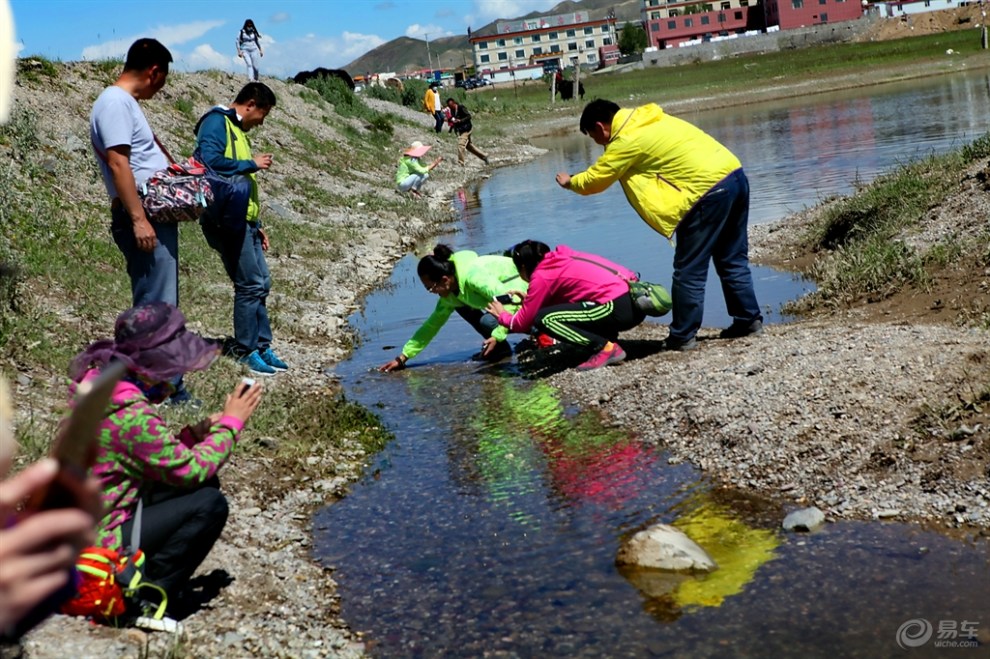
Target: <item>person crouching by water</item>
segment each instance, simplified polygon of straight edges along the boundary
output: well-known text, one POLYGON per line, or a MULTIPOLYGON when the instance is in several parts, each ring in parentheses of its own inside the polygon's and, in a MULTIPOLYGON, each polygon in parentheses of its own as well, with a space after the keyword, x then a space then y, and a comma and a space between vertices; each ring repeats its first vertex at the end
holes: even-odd
POLYGON ((429 172, 442 162, 442 156, 435 159, 431 164, 426 165, 419 160, 432 148, 416 140, 403 153, 399 160, 395 179, 399 191, 405 193, 407 192, 415 198, 421 198, 420 188, 429 179, 429 172))
MULTIPOLYGON (((422 257, 416 271, 428 292, 438 295, 439 299, 433 312, 405 345, 398 356, 378 369, 384 373, 404 368, 407 361, 421 352, 437 334, 452 314, 456 312, 484 337, 482 350, 472 358, 477 361, 493 362, 512 355, 512 349, 506 341, 509 330, 500 326, 494 317, 483 310, 497 296, 510 295, 514 292, 525 293, 527 286, 510 258, 498 255, 479 256, 473 251, 465 250, 454 252, 448 245, 440 244, 434 248, 433 254, 422 257)), ((519 305, 508 303, 507 308, 515 310, 519 305)))
POLYGON ((172 379, 187 372, 206 369, 220 353, 218 347, 186 329, 183 313, 169 303, 158 302, 129 309, 117 316, 113 338, 95 342, 76 357, 71 364, 72 394, 79 383, 97 377, 101 369, 112 361, 124 362, 128 371, 113 392, 106 416, 101 422, 98 450, 92 473, 100 482, 105 515, 98 523, 96 545, 119 552, 130 538, 139 499, 143 499, 143 519, 139 546, 147 556, 143 576, 166 591, 171 610, 179 593, 209 552, 225 526, 228 514, 228 502, 220 491, 217 472, 229 459, 241 429, 261 402, 261 386, 239 383, 227 397, 223 410, 173 435, 154 407, 169 395, 172 379))
POLYGON ((530 285, 521 306, 514 314, 497 301, 490 302, 486 310, 511 332, 530 332, 531 326, 561 342, 586 348, 593 354, 578 366, 578 370, 590 370, 625 360, 626 354, 616 340, 619 332, 631 329, 643 321, 646 315, 635 304, 629 292, 629 281, 638 279, 635 273, 600 256, 577 251, 560 244, 554 251, 542 242, 527 240, 514 246, 511 251, 512 259, 520 275, 530 285))

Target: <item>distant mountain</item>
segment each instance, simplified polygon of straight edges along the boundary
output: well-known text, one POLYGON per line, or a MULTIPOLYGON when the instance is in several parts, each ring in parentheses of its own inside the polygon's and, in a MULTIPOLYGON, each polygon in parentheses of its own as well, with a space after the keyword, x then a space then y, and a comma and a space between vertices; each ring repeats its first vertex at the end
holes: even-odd
MULTIPOLYGON (((427 41, 405 37, 399 37, 379 46, 342 67, 353 77, 371 72, 388 72, 405 73, 429 68, 427 41)), ((512 18, 503 18, 498 20, 513 20, 588 10, 593 18, 602 17, 613 9, 620 25, 628 21, 637 22, 641 20, 640 10, 641 0, 565 0, 549 10, 512 18)), ((429 57, 433 68, 452 69, 473 65, 472 51, 466 34, 432 39, 428 43, 429 57)), ((478 27, 475 32, 484 33, 493 31, 496 20, 486 25, 478 27)))

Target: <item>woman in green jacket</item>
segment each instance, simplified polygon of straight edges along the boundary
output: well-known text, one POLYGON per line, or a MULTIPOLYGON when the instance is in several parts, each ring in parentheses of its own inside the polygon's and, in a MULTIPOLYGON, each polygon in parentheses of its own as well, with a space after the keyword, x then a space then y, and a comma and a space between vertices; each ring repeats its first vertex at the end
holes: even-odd
POLYGON ((442 162, 442 157, 438 157, 430 165, 424 164, 420 159, 432 148, 414 140, 409 149, 404 151, 399 161, 395 178, 397 187, 400 192, 407 192, 417 199, 422 196, 419 190, 429 177, 429 172, 442 162))
POLYGON ((379 371, 388 372, 403 368, 408 360, 422 352, 455 311, 485 338, 482 349, 474 358, 489 361, 495 361, 511 355, 512 351, 506 340, 509 330, 499 325, 496 319, 483 310, 497 296, 513 296, 509 306, 516 309, 528 286, 519 276, 511 258, 497 255, 478 256, 475 252, 467 250, 453 252, 449 246, 441 244, 436 246, 432 254, 422 258, 417 266, 417 273, 426 290, 439 296, 435 309, 405 345, 398 356, 380 367, 379 371))

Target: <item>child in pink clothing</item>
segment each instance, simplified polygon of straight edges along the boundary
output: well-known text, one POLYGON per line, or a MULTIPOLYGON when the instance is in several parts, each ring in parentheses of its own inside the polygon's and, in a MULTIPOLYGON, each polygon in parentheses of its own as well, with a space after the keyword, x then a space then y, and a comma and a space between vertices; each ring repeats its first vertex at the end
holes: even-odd
POLYGON ((528 240, 513 246, 511 255, 522 279, 530 283, 519 311, 512 315, 496 300, 487 309, 511 332, 529 332, 532 327, 562 342, 588 348, 593 355, 577 369, 587 370, 622 361, 626 354, 615 341, 619 332, 633 328, 644 320, 645 316, 630 297, 628 282, 637 280, 637 273, 597 255, 579 252, 561 244, 553 251, 543 242, 528 240))

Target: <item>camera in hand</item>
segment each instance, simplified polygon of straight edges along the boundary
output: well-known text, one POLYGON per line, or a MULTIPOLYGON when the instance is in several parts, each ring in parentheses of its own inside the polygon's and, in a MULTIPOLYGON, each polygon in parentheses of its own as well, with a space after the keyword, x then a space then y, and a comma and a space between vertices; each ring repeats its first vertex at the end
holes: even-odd
POLYGON ((497 295, 494 299, 498 302, 502 304, 513 304, 513 298, 511 294, 503 294, 501 295, 497 295))

